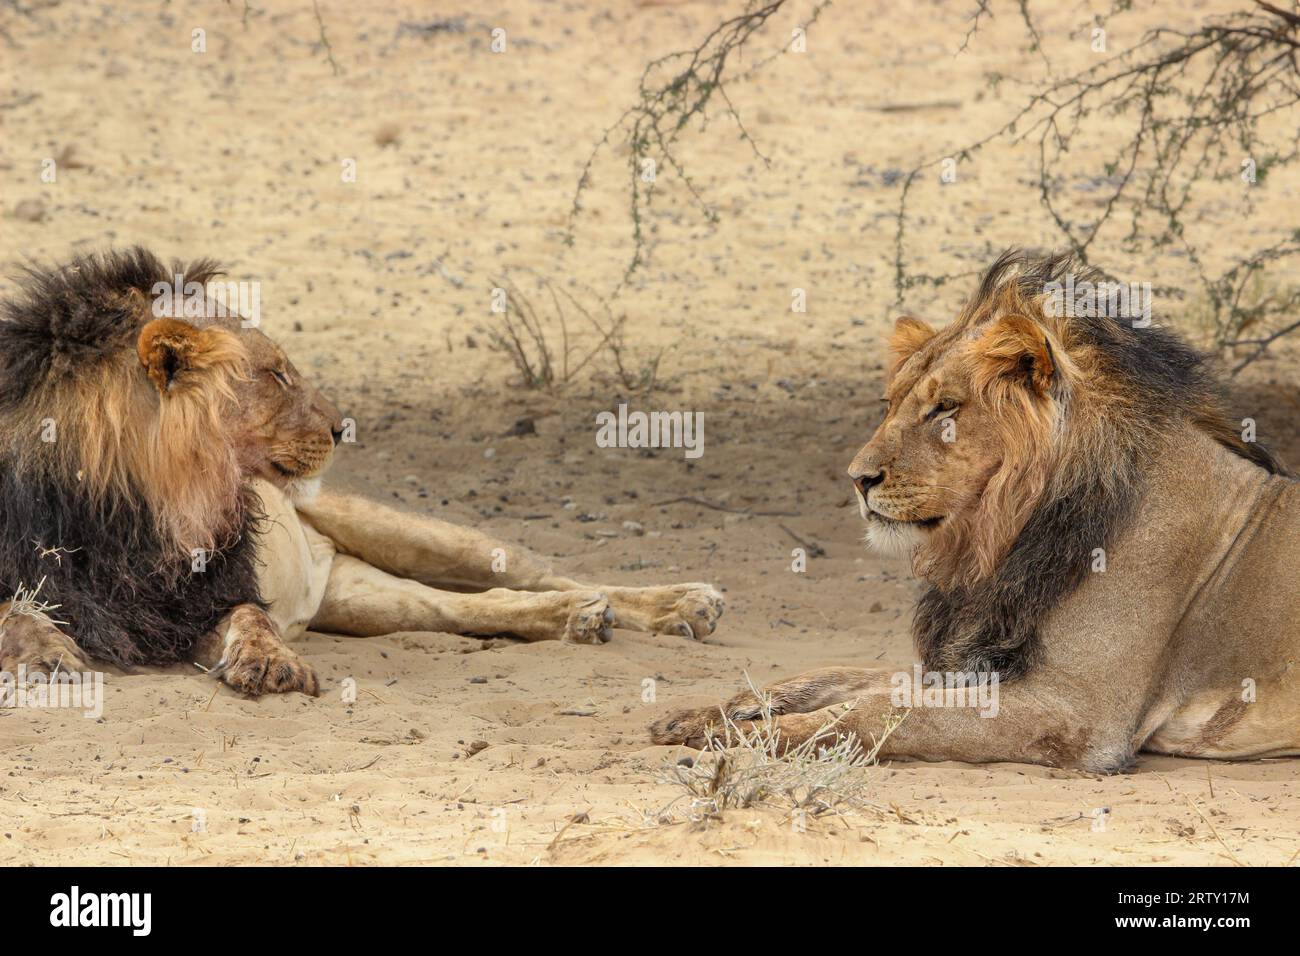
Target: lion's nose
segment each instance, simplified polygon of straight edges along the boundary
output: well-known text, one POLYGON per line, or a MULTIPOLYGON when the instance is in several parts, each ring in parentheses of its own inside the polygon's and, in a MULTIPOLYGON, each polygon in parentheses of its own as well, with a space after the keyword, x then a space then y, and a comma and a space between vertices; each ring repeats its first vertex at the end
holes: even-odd
POLYGON ((339 444, 342 438, 344 431, 342 427, 338 427, 332 426, 331 429, 332 440, 335 447, 339 444))
POLYGON ((879 484, 884 480, 885 474, 883 469, 873 474, 865 474, 858 476, 853 476, 851 479, 865 500, 869 489, 879 484))

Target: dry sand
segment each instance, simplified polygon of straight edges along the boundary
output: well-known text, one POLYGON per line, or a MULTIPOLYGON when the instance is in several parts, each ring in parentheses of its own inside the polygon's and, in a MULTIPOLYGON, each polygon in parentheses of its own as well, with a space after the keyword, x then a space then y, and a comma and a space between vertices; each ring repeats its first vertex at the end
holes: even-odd
MULTIPOLYGON (((0 711, 0 863, 208 864, 549 863, 1283 864, 1297 858, 1299 761, 1217 763, 1143 757, 1133 773, 1109 778, 1021 765, 893 764, 874 771, 871 810, 810 821, 802 833, 777 809, 734 811, 706 825, 655 822, 677 791, 657 779, 676 751, 649 745, 644 726, 670 707, 713 702, 741 685, 828 664, 907 665, 909 610, 918 590, 902 562, 865 553, 843 468, 876 423, 883 338, 890 316, 896 172, 988 131, 1012 113, 1024 92, 1010 83, 991 95, 980 80, 989 69, 1028 81, 1042 71, 1009 11, 956 58, 969 3, 837 4, 810 33, 808 53, 788 56, 731 94, 772 165, 758 161, 723 115, 681 150, 721 222, 704 223, 675 178, 665 174, 650 228, 651 262, 617 298, 637 360, 667 346, 652 407, 706 412, 706 455, 595 448, 593 416, 626 397, 603 357, 558 397, 521 389, 504 357, 484 347, 492 276, 537 273, 611 292, 629 257, 623 151, 599 160, 574 249, 560 245, 575 179, 594 141, 632 99, 642 63, 699 37, 737 3, 447 3, 320 3, 339 76, 325 59, 307 0, 260 0, 243 25, 241 3, 65 3, 24 16, 0 12, 0 266, 140 241, 171 257, 217 256, 237 279, 262 281, 264 324, 358 422, 360 441, 338 457, 334 483, 526 543, 578 576, 621 583, 708 579, 727 589, 729 612, 706 643, 622 632, 601 648, 406 633, 368 640, 309 635, 300 646, 322 676, 324 696, 245 700, 187 671, 110 676, 102 720, 49 711, 0 711), (790 571, 792 535, 825 548, 802 575, 790 571), (402 34, 397 24, 463 15, 449 30, 402 34), (42 158, 62 157, 56 184, 41 183, 42 158), (537 421, 537 436, 505 437, 521 417, 537 421), (507 28, 506 53, 488 50, 491 27, 507 28), (791 288, 807 289, 808 313, 791 313, 791 288), (192 29, 206 29, 207 53, 191 53, 192 29), (357 182, 341 182, 341 162, 356 160, 357 182), (361 690, 350 706, 340 691, 349 676, 361 690)), ((921 272, 973 271, 1003 245, 1051 242, 1050 227, 1030 188, 1032 152, 1008 147, 963 167, 957 185, 919 188, 910 257, 921 272)), ((1296 183, 1273 180, 1265 207, 1243 215, 1238 188, 1204 201, 1196 219, 1225 253, 1291 221, 1296 183)), ((1244 410, 1296 462, 1295 361, 1287 352, 1242 376, 1244 410)), ((959 304, 964 282, 910 295, 906 305, 940 320, 959 304)), ((1134 278, 1186 283, 1184 262, 1131 262, 1134 278)), ((1041 29, 1059 44, 1085 11, 1043 9, 1041 29)), ((1183 18, 1211 8, 1169 4, 1183 18)))

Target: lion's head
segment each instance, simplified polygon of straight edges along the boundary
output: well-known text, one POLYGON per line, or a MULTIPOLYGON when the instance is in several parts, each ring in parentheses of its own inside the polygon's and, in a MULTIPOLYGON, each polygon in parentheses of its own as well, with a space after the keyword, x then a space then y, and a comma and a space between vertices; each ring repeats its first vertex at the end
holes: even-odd
POLYGON ((956 547, 969 551, 966 567, 943 569, 986 577, 1042 493, 1051 464, 1052 435, 1065 397, 1062 385, 1080 374, 1048 323, 1034 319, 1026 304, 1003 301, 981 323, 958 322, 939 333, 916 317, 899 318, 890 345, 892 360, 886 384, 884 421, 849 466, 871 544, 884 552, 919 554, 922 569, 933 571, 956 547))
POLYGON ((158 318, 143 326, 137 344, 141 367, 158 392, 158 401, 164 404, 187 387, 186 375, 194 375, 198 384, 207 370, 202 367, 186 368, 187 356, 201 357, 207 342, 233 335, 242 354, 240 372, 230 384, 233 401, 229 434, 242 475, 260 477, 293 495, 310 495, 330 463, 344 426, 337 409, 294 365, 282 348, 258 329, 235 316, 182 320, 158 318))
POLYGON ((241 418, 239 437, 245 470, 293 493, 309 493, 329 465, 344 428, 338 409, 295 367, 281 347, 259 331, 250 328, 241 334, 249 356, 248 376, 236 385, 236 396, 241 418))
POLYGON ((916 572, 933 586, 918 615, 919 640, 953 640, 974 646, 987 625, 1013 644, 1029 642, 1037 617, 1080 581, 1092 549, 1106 546, 1141 496, 1146 465, 1182 426, 1200 429, 1228 448, 1273 472, 1281 467, 1260 443, 1244 443, 1224 412, 1221 390, 1199 354, 1170 332, 1136 314, 1061 305, 1060 290, 1094 288, 1107 280, 1063 256, 1037 257, 1011 251, 996 260, 955 322, 939 331, 910 316, 898 320, 891 342, 884 420, 848 468, 872 545, 911 554, 916 572), (1024 609, 1024 624, 982 619, 1011 603, 1024 609))
POLYGON ((0 327, 0 429, 19 472, 41 476, 106 507, 122 501, 141 505, 180 551, 212 547, 239 526, 240 489, 250 477, 262 477, 282 487, 310 482, 327 467, 341 426, 337 410, 307 382, 274 342, 219 305, 169 300, 161 309, 158 290, 178 283, 202 296, 202 290, 218 271, 208 262, 168 268, 144 249, 86 257, 55 270, 29 272, 23 290, 26 296, 4 302, 0 327))

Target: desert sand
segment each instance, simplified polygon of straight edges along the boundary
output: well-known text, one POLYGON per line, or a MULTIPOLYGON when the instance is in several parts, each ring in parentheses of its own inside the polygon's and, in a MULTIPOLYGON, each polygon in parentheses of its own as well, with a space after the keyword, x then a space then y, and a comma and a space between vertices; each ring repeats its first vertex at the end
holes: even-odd
MULTIPOLYGON (((408 633, 364 640, 311 634, 298 645, 321 675, 324 694, 245 700, 194 670, 109 674, 102 718, 55 710, 0 710, 0 864, 230 865, 767 863, 976 865, 1289 864, 1300 851, 1300 760, 1216 762, 1143 757, 1131 773, 1110 777, 1015 764, 889 763, 871 770, 870 807, 808 820, 803 830, 777 807, 736 810, 697 824, 660 812, 682 794, 660 776, 681 754, 649 743, 645 725, 671 708, 715 702, 743 685, 828 664, 910 665, 909 617, 918 589, 904 561, 868 554, 843 469, 878 422, 884 336, 895 313, 892 251, 899 172, 996 128, 1021 104, 1024 86, 982 82, 992 69, 1029 83, 1044 68, 1009 8, 957 56, 971 3, 835 4, 809 32, 807 53, 784 55, 730 93, 770 165, 757 158, 725 114, 683 137, 681 153, 719 222, 706 222, 677 178, 666 172, 648 223, 649 261, 610 303, 626 320, 632 361, 664 351, 651 397, 629 396, 602 355, 560 390, 526 390, 504 355, 489 348, 490 291, 502 275, 526 287, 540 274, 581 296, 612 295, 631 254, 625 147, 598 156, 572 248, 562 243, 577 177, 596 140, 631 102, 645 61, 693 44, 737 2, 320 3, 328 56, 309 0, 123 2, 0 9, 0 269, 138 242, 170 258, 217 257, 235 279, 261 282, 263 325, 357 423, 358 443, 340 449, 331 483, 529 545, 575 576, 624 584, 706 580, 726 589, 729 607, 716 633, 703 642, 620 631, 603 647, 408 633), (705 455, 595 447, 595 415, 618 405, 705 412, 705 455), (798 539, 823 549, 800 574, 790 569, 798 539), (807 291, 807 313, 791 312, 791 289, 807 291), (42 159, 58 159, 57 181, 42 182, 42 159), (492 28, 506 29, 506 50, 490 50, 492 28), (192 52, 193 29, 205 30, 206 52, 192 52)), ((972 273, 1004 246, 1051 244, 1051 225, 1033 194, 1031 149, 1007 145, 961 167, 957 184, 919 186, 909 236, 909 264, 918 271, 972 273)), ((1237 402, 1290 461, 1300 461, 1294 355, 1285 347, 1235 382, 1237 402)), ((1199 205, 1195 221, 1225 254, 1265 230, 1294 226, 1297 183, 1279 176, 1262 204, 1244 215, 1237 183, 1199 205)), ((960 305, 970 280, 910 291, 904 306, 940 322, 960 305)), ((1138 278, 1187 283, 1185 261, 1128 261, 1114 244, 1110 258, 1138 278)), ((1086 11, 1043 4, 1040 28, 1061 47, 1086 11)), ((761 34, 747 64, 781 47, 793 22, 761 34)), ((1215 7, 1169 4, 1190 18, 1215 7)))

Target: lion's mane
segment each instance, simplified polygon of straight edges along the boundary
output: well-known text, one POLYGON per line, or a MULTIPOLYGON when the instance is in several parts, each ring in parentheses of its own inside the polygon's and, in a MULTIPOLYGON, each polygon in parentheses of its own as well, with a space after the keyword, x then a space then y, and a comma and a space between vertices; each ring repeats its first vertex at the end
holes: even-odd
POLYGON ((997 372, 1000 356, 1014 352, 983 336, 974 377, 976 392, 997 416, 1006 454, 974 514, 940 529, 918 556, 918 571, 931 584, 917 605, 913 625, 915 645, 927 667, 943 671, 998 671, 1005 680, 1025 674, 1039 658, 1039 623, 1088 573, 1096 548, 1108 549, 1129 523, 1144 493, 1151 460, 1180 423, 1190 424, 1271 473, 1283 472, 1280 462, 1259 442, 1244 442, 1227 417, 1222 389, 1202 355, 1165 327, 1135 327, 1131 316, 1046 314, 1044 288, 1073 274, 1076 286, 1107 281, 1105 276, 1062 255, 1037 256, 1014 250, 1003 254, 985 273, 976 292, 954 325, 940 334, 949 339, 981 335, 996 317, 1021 316, 1044 327, 1055 373, 1049 402, 1034 401, 1028 391, 997 372))
POLYGON ((55 269, 29 268, 20 279, 17 294, 0 301, 0 595, 41 584, 39 599, 56 607, 49 612, 90 656, 122 665, 167 663, 189 659, 195 642, 238 603, 259 603, 252 535, 261 507, 239 472, 231 433, 233 385, 244 372, 246 356, 235 334, 209 333, 201 363, 164 395, 150 381, 136 348, 143 328, 152 318, 148 302, 156 283, 173 283, 175 274, 202 285, 217 272, 209 262, 169 268, 144 249, 82 257, 55 269))

